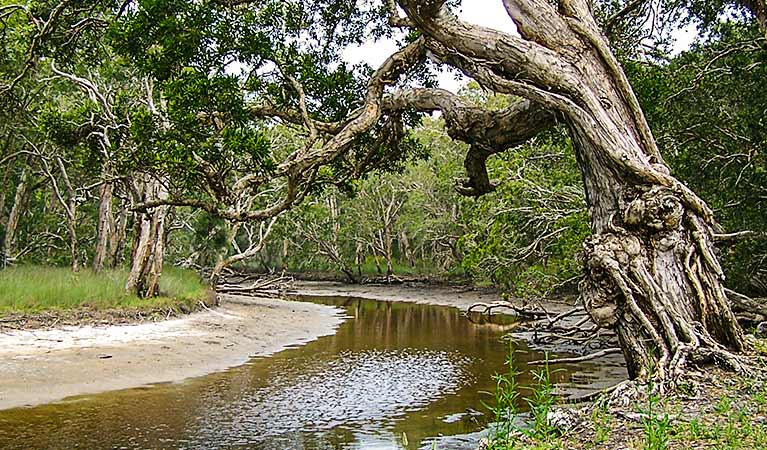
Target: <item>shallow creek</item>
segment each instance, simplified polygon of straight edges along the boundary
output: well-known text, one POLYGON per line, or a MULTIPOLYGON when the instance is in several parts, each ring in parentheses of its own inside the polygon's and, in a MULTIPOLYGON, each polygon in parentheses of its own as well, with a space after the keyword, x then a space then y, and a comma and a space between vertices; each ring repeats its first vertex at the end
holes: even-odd
MULTIPOLYGON (((494 316, 492 322, 468 320, 455 308, 339 297, 299 298, 338 307, 349 317, 334 334, 265 358, 253 358, 248 364, 227 371, 177 383, 78 397, 45 406, 0 411, 0 449, 144 448, 192 449, 243 448, 278 450, 368 449, 373 450, 432 449, 474 449, 490 418, 482 401, 492 403, 493 374, 504 371, 509 345, 500 338, 514 326, 511 317, 494 316)), ((613 361, 552 366, 552 377, 559 390, 583 392, 606 386, 626 376, 621 364, 613 361)), ((544 358, 543 352, 531 350, 524 342, 516 342, 515 366, 524 373, 517 379, 522 386, 533 384, 525 362, 544 358)))

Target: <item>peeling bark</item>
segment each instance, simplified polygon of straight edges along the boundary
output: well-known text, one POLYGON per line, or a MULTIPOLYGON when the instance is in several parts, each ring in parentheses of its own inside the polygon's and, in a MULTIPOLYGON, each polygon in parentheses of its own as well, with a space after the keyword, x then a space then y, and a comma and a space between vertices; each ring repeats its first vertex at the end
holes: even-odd
MULTIPOLYGON (((165 221, 169 206, 159 206, 148 212, 139 213, 136 222, 136 237, 134 243, 130 273, 126 285, 126 290, 144 298, 156 296, 160 294, 160 280, 163 270, 165 246, 165 221)), ((149 176, 145 176, 141 192, 143 201, 155 201, 167 199, 168 193, 163 183, 149 176)))
POLYGON ((5 235, 3 241, 3 257, 2 266, 5 266, 15 252, 16 242, 16 232, 21 214, 23 210, 28 186, 28 169, 23 168, 17 186, 14 198, 14 202, 8 218, 5 230, 5 235))
POLYGON ((109 238, 108 255, 108 259, 111 263, 111 267, 114 268, 121 266, 124 259, 124 254, 126 242, 128 223, 130 220, 130 215, 128 210, 124 206, 119 208, 119 212, 114 222, 114 229, 109 238))

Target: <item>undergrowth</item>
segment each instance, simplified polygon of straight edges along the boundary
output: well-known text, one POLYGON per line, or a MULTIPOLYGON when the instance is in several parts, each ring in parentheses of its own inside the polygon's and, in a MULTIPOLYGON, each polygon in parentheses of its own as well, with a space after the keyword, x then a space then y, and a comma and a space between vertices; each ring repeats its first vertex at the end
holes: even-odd
MULTIPOLYGON (((516 381, 520 373, 514 366, 513 348, 511 349, 506 372, 496 376, 496 390, 491 408, 496 422, 489 432, 487 444, 483 448, 489 450, 592 450, 694 450, 767 449, 767 381, 764 377, 746 378, 715 368, 706 368, 704 373, 685 380, 677 389, 660 394, 653 384, 638 385, 638 397, 627 406, 619 407, 609 406, 606 397, 590 405, 578 407, 579 423, 571 430, 560 430, 553 427, 547 417, 557 407, 551 381, 551 371, 548 366, 532 372, 535 381, 528 396, 521 398, 522 387, 516 381), (520 404, 529 406, 529 413, 523 413, 517 408, 520 404)), ((767 342, 760 342, 767 347, 767 342)))

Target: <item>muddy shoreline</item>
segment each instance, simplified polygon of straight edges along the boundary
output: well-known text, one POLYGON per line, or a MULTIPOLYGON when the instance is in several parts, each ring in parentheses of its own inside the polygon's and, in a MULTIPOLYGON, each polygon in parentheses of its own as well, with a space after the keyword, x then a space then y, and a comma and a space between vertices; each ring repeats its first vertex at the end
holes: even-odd
POLYGON ((150 323, 103 326, 71 326, 42 330, 13 330, 0 333, 0 409, 39 405, 77 396, 143 386, 156 383, 175 382, 212 373, 243 364, 254 356, 268 356, 289 346, 301 344, 334 332, 343 320, 341 310, 327 306, 273 299, 222 296, 221 306, 215 309, 191 314, 182 318, 150 323))
MULTIPOLYGON (((243 364, 254 356, 267 356, 291 346, 302 344, 334 332, 343 321, 343 310, 323 305, 286 300, 222 295, 220 307, 164 321, 102 326, 60 326, 48 329, 0 330, 0 410, 55 402, 72 397, 166 382, 176 382, 213 373, 243 364)), ((492 302, 501 298, 495 291, 445 285, 402 284, 394 285, 349 285, 336 282, 298 281, 289 292, 288 296, 345 296, 384 301, 407 302, 452 307, 464 310, 476 302, 492 302)), ((567 309, 569 304, 553 304, 556 309, 567 309)))
MULTIPOLYGON (((310 303, 271 299, 222 295, 220 307, 158 321, 140 321, 130 316, 125 323, 95 320, 90 316, 59 322, 55 316, 49 322, 19 329, 7 327, 0 328, 0 409, 40 405, 73 397, 167 382, 175 382, 212 373, 243 364, 254 356, 267 356, 290 346, 301 344, 335 332, 343 320, 340 309, 310 303)), ((465 288, 425 285, 346 285, 342 283, 299 281, 288 294, 314 296, 350 296, 387 301, 400 301, 456 307, 464 309, 476 301, 493 301, 499 298, 496 293, 465 288)))

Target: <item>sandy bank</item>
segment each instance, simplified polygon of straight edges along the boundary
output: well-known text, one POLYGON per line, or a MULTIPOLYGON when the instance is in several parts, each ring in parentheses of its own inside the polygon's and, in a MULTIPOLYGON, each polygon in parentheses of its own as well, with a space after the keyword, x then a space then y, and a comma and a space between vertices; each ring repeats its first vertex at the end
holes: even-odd
MULTIPOLYGON (((338 282, 314 281, 297 281, 289 293, 293 295, 318 296, 348 296, 375 300, 405 302, 454 307, 465 310, 476 302, 489 303, 501 300, 501 296, 495 291, 491 289, 480 289, 468 287, 412 283, 385 285, 379 284, 357 285, 351 285, 338 282)), ((547 302, 544 307, 551 313, 564 312, 571 308, 570 304, 563 302, 547 302)), ((523 302, 520 298, 512 301, 515 305, 523 306, 523 302)))
POLYGON ((497 292, 490 290, 484 290, 453 286, 414 284, 397 284, 385 285, 377 284, 355 285, 329 281, 296 281, 288 293, 292 295, 307 296, 343 296, 385 301, 410 302, 414 303, 456 307, 464 310, 476 302, 490 302, 502 299, 497 292))
POLYGON ((338 309, 320 305, 269 299, 223 296, 221 306, 215 310, 196 313, 180 319, 134 325, 99 327, 67 327, 49 330, 0 332, 0 409, 47 403, 73 396, 141 386, 153 383, 178 381, 222 370, 245 363, 250 357, 269 355, 290 346, 306 342, 332 333, 343 320, 338 309))

